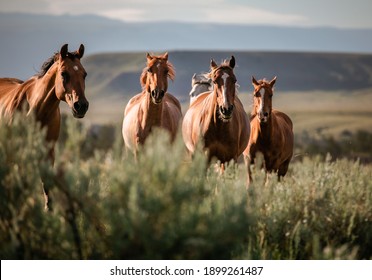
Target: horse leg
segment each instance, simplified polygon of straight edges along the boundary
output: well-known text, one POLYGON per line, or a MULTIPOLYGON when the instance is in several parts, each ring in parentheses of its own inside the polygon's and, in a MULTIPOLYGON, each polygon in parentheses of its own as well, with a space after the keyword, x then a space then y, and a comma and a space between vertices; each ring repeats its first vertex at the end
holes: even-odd
POLYGON ((265 179, 264 186, 267 187, 269 182, 269 173, 266 169, 265 172, 265 179))
POLYGON ((287 160, 283 162, 281 166, 279 167, 278 172, 278 181, 280 181, 282 177, 284 177, 286 174, 287 173, 290 161, 290 159, 287 159, 287 160))
POLYGON ((52 211, 52 204, 49 193, 49 190, 46 186, 45 188, 45 184, 43 181, 42 186, 42 187, 44 198, 44 210, 48 212, 48 211, 52 211))
POLYGON ((246 191, 247 189, 248 191, 251 181, 252 183, 252 176, 250 166, 251 162, 251 158, 247 155, 244 155, 244 159, 245 165, 247 172, 246 191))

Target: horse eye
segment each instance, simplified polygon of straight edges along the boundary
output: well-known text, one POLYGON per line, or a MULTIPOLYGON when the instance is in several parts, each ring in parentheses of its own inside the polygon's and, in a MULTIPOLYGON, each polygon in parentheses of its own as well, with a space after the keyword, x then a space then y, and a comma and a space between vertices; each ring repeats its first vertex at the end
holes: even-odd
POLYGON ((261 96, 260 91, 258 91, 254 93, 255 98, 256 97, 260 97, 261 96))
POLYGON ((62 72, 61 75, 62 79, 64 83, 67 83, 69 79, 69 74, 66 72, 62 72))
POLYGON ((86 71, 85 73, 84 71, 83 78, 86 79, 87 75, 86 71))
POLYGON ((151 68, 148 68, 147 71, 148 73, 152 73, 152 72, 151 68))

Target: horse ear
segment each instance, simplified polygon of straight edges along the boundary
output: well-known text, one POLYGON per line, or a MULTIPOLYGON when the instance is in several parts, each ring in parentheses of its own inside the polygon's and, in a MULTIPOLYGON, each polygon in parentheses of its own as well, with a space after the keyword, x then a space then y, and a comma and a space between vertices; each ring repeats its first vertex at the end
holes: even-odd
POLYGON ((273 87, 276 81, 277 77, 276 76, 269 82, 271 89, 273 87))
POLYGON ((217 65, 213 59, 211 59, 210 65, 212 69, 218 68, 217 67, 217 65))
POLYGON ((233 56, 232 55, 229 63, 229 66, 232 68, 236 67, 235 66, 235 57, 233 56))
POLYGON ((154 58, 148 53, 147 52, 146 57, 148 62, 152 60, 154 58))
POLYGON ((84 54, 85 48, 83 44, 82 43, 76 53, 79 59, 80 59, 82 58, 84 54))
POLYGON ((68 52, 68 44, 64 44, 61 48, 60 52, 61 58, 65 58, 67 56, 68 52))
POLYGON ((163 55, 163 59, 168 60, 168 52, 167 52, 163 55))
POLYGON ((255 78, 254 77, 253 75, 252 78, 252 83, 254 87, 260 86, 259 85, 259 84, 255 78))

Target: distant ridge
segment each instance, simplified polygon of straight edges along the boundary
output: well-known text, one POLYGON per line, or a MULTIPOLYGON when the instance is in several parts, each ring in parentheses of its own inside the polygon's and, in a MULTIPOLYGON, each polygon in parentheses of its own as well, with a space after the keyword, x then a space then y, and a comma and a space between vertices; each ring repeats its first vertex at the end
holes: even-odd
MULTIPOLYGON (((251 80, 252 75, 259 79, 264 78, 270 79, 275 76, 279 77, 275 86, 281 91, 309 91, 313 90, 328 91, 348 91, 372 88, 372 55, 316 53, 281 52, 214 51, 170 51, 169 58, 176 70, 176 80, 169 83, 169 91, 173 93, 183 101, 188 98, 191 85, 191 78, 194 73, 209 71, 210 58, 214 58, 217 62, 235 55, 237 65, 235 69, 241 92, 248 92, 252 91, 251 80)), ((84 60, 84 64, 88 73, 88 86, 92 95, 109 95, 132 96, 140 91, 139 77, 146 61, 144 52, 130 53, 103 54, 91 55, 84 60)))
POLYGON ((9 76, 25 79, 33 75, 43 62, 64 43, 68 43, 72 48, 76 48, 81 43, 85 44, 87 54, 114 52, 127 52, 199 50, 211 50, 218 51, 229 50, 233 51, 302 52, 372 53, 372 29, 307 28, 268 26, 234 25, 163 22, 131 23, 91 15, 75 16, 70 15, 54 16, 11 13, 0 13, 0 77, 9 76))

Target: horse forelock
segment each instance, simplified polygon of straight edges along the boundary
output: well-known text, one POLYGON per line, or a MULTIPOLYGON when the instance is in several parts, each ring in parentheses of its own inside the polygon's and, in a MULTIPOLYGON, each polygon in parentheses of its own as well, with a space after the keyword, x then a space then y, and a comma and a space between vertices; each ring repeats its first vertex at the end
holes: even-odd
POLYGON ((155 65, 155 64, 165 62, 165 66, 167 67, 168 72, 167 77, 173 81, 174 81, 175 77, 175 69, 173 65, 167 60, 166 60, 159 56, 153 56, 153 58, 149 61, 148 62, 146 66, 143 70, 140 77, 140 82, 143 89, 146 85, 147 76, 148 72, 147 70, 155 65))

